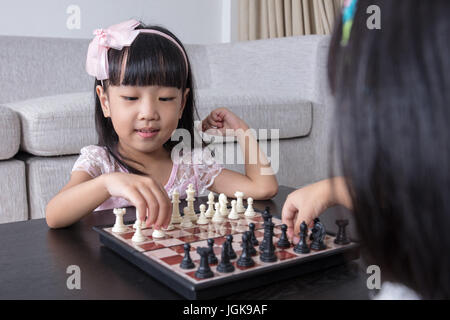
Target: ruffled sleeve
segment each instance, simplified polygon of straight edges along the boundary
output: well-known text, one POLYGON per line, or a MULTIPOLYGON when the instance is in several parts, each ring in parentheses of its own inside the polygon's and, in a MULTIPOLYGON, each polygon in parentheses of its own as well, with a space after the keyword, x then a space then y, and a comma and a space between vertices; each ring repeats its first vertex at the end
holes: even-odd
POLYGON ((221 164, 212 156, 211 151, 207 147, 202 149, 194 149, 192 156, 193 158, 193 166, 195 174, 198 193, 200 195, 205 194, 208 188, 213 184, 216 177, 220 174, 223 169, 223 165, 221 164))
POLYGON ((114 169, 114 165, 111 161, 108 151, 103 147, 99 146, 92 145, 81 148, 80 155, 76 161, 71 171, 85 171, 94 178, 99 176, 102 174, 112 172, 114 169))

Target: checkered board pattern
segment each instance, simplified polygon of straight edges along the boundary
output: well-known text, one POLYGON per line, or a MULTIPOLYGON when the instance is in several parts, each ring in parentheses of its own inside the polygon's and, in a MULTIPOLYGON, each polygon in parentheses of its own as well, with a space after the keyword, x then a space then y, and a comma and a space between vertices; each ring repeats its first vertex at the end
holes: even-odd
MULTIPOLYGON (((171 274, 171 278, 182 279, 183 287, 194 288, 214 288, 216 284, 222 284, 228 280, 239 281, 245 280, 248 276, 271 273, 275 270, 283 269, 285 265, 296 266, 312 259, 323 259, 322 257, 329 257, 346 250, 356 246, 353 242, 347 245, 338 245, 334 243, 335 236, 327 235, 325 239, 326 249, 319 251, 312 250, 307 254, 299 254, 294 252, 294 246, 282 249, 277 247, 277 243, 281 234, 281 220, 273 216, 272 221, 275 224, 273 242, 276 248, 275 253, 278 258, 276 262, 268 263, 261 261, 259 257, 259 245, 255 246, 257 253, 253 258, 255 265, 247 268, 239 267, 236 262, 242 252, 242 234, 249 229, 248 224, 252 221, 255 225, 255 235, 260 244, 264 234, 263 218, 259 212, 256 217, 245 218, 242 214, 240 220, 227 220, 221 223, 210 223, 206 225, 196 225, 190 228, 181 228, 179 224, 174 225, 175 229, 167 232, 165 238, 152 239, 152 229, 143 229, 143 233, 148 239, 143 243, 133 243, 131 239, 134 233, 133 224, 128 225, 128 231, 121 233, 112 233, 111 227, 101 228, 94 228, 102 235, 121 244, 118 247, 126 247, 128 251, 133 251, 146 266, 153 268, 157 265, 157 270, 164 270, 163 274, 171 274), (217 271, 217 264, 210 266, 214 274, 213 278, 203 279, 195 278, 195 273, 200 263, 200 257, 196 251, 198 247, 207 247, 207 239, 214 238, 214 251, 220 263, 222 245, 228 234, 233 234, 233 247, 238 257, 231 260, 236 269, 230 273, 222 273, 217 271), (196 267, 188 270, 179 267, 184 255, 184 243, 190 243, 191 247, 190 255, 196 267)), ((123 250, 112 245, 113 249, 123 255, 123 250)), ((142 268, 153 275, 149 268, 142 268)), ((189 298, 193 297, 181 292, 179 292, 189 298)), ((310 244, 309 234, 307 242, 310 244)))

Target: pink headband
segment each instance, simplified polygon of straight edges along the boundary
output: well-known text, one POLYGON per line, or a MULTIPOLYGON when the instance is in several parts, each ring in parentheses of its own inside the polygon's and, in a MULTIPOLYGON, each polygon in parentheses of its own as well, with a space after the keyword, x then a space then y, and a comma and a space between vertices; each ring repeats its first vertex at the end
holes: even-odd
POLYGON ((186 54, 178 42, 168 35, 159 31, 151 29, 142 29, 134 30, 140 23, 139 21, 132 19, 119 24, 113 25, 106 29, 96 29, 93 34, 96 35, 89 45, 88 50, 86 64, 86 70, 88 74, 95 77, 99 80, 103 80, 108 79, 108 60, 107 53, 109 48, 113 48, 119 50, 126 46, 130 46, 139 33, 150 33, 159 35, 171 41, 179 48, 183 55, 186 67, 186 71, 188 74, 188 66, 186 54))

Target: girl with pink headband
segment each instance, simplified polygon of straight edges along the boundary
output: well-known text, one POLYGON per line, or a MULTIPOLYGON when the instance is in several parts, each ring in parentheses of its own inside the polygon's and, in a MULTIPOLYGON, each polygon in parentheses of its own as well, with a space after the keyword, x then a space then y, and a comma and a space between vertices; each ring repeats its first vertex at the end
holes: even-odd
POLYGON ((169 31, 161 27, 146 26, 134 19, 103 29, 97 29, 87 51, 86 71, 95 78, 95 121, 99 144, 84 147, 72 170, 70 181, 47 205, 46 216, 48 225, 53 228, 69 226, 92 211, 131 206, 135 206, 139 213, 140 220, 157 229, 168 226, 172 210, 170 198, 175 190, 183 197, 189 184, 194 186, 197 197, 207 190, 233 197, 237 190, 244 192, 246 196, 256 199, 269 199, 277 193, 278 185, 274 174, 267 174, 271 169, 266 167, 268 162, 254 137, 244 134, 250 127, 227 108, 214 109, 201 123, 201 130, 223 135, 226 130, 233 130, 245 156, 245 174, 225 169, 212 155, 208 148, 194 146, 194 134, 195 92, 189 59, 181 42, 169 31), (180 159, 173 159, 174 147, 180 142, 170 139, 177 129, 190 134, 190 148, 187 152, 184 147, 180 159), (250 154, 256 158, 256 163, 249 164, 250 154))

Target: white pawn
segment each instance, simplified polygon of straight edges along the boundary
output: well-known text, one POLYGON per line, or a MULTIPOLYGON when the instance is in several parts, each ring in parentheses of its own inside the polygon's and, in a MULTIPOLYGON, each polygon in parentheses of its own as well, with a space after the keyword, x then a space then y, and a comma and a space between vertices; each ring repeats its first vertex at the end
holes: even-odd
POLYGON ((201 204, 200 207, 200 215, 197 221, 197 224, 202 225, 208 224, 209 222, 208 218, 205 215, 206 206, 203 204, 201 204))
POLYGON ((165 236, 165 232, 163 230, 159 230, 155 229, 154 230, 152 234, 152 237, 155 238, 164 238, 165 236))
POLYGON ((254 217, 256 214, 253 208, 253 200, 250 196, 247 200, 248 207, 247 208, 244 214, 247 217, 254 217))
POLYGON ((127 231, 128 229, 125 225, 123 221, 123 216, 125 215, 126 211, 126 209, 124 208, 114 208, 113 212, 116 216, 115 224, 114 225, 112 229, 112 232, 117 233, 121 233, 127 231))
POLYGON ((184 213, 183 219, 181 223, 181 227, 184 228, 188 228, 193 226, 193 224, 190 217, 189 216, 189 208, 187 207, 185 207, 183 211, 184 213))
POLYGON ((239 191, 235 191, 237 192, 233 195, 237 198, 237 205, 236 209, 238 213, 244 213, 246 209, 245 208, 243 204, 244 193, 239 191))
POLYGON ((220 205, 219 210, 222 216, 223 217, 227 217, 229 214, 227 206, 228 202, 226 195, 222 193, 222 194, 219 195, 219 203, 220 205))
POLYGON ((137 243, 146 241, 147 239, 143 234, 141 228, 141 222, 138 218, 137 222, 139 222, 136 225, 136 230, 132 238, 132 241, 137 243))
POLYGON ((224 221, 224 219, 221 214, 219 210, 220 205, 218 204, 220 203, 215 203, 215 212, 213 217, 212 218, 212 222, 216 222, 219 223, 224 221))
POLYGON ((239 219, 239 216, 237 211, 236 208, 237 203, 236 200, 232 200, 231 203, 232 208, 229 215, 228 216, 229 219, 234 220, 239 219))
POLYGON ((140 228, 143 229, 145 229, 146 228, 145 221, 141 221, 139 217, 139 212, 137 208, 136 209, 136 220, 133 226, 133 229, 137 229, 138 224, 140 224, 140 228))
POLYGON ((208 218, 212 218, 214 214, 214 206, 215 202, 214 200, 214 196, 213 192, 210 192, 208 196, 208 200, 207 205, 208 203, 208 208, 205 214, 206 217, 208 218))

